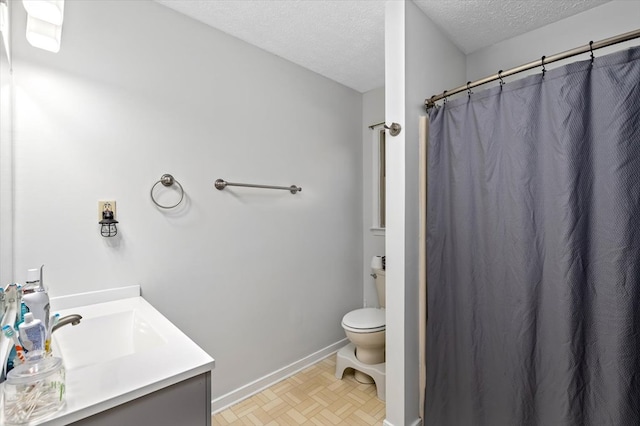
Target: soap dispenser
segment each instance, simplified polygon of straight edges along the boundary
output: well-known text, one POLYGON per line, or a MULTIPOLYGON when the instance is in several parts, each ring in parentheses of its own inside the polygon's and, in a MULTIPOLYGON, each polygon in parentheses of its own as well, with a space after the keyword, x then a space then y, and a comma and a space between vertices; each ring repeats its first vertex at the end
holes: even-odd
POLYGON ((46 331, 49 327, 50 304, 48 294, 43 284, 43 272, 44 264, 38 269, 29 269, 27 272, 27 279, 23 288, 22 289, 22 302, 26 308, 26 311, 32 313, 34 318, 40 320, 46 331))

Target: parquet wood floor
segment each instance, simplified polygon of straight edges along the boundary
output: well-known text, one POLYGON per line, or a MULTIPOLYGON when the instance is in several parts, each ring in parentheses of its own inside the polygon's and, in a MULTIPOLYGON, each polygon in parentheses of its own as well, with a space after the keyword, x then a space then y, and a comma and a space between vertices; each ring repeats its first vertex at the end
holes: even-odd
POLYGON ((354 379, 353 370, 347 369, 342 380, 335 379, 335 362, 336 358, 335 354, 314 365, 231 407, 213 415, 212 426, 276 426, 307 425, 328 426, 335 425, 364 426, 381 425, 385 417, 385 404, 377 398, 375 386, 371 384, 361 384, 354 379))

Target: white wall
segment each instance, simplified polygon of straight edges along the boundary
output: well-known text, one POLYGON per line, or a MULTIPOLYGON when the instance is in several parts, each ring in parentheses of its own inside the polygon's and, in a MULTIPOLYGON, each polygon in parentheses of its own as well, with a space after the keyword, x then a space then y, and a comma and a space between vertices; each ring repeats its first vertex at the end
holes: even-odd
MULTIPOLYGON (((0 275, 0 288, 12 281, 13 273, 13 176, 12 155, 12 80, 10 59, 11 51, 10 32, 2 32, 0 36, 0 219, 0 275)), ((11 9, 12 5, 10 1, 8 5, 11 9)))
POLYGON ((362 140, 363 146, 363 215, 363 289, 364 305, 378 307, 377 291, 375 285, 375 281, 371 275, 370 262, 373 256, 381 256, 385 254, 385 242, 384 231, 374 231, 370 228, 374 225, 373 218, 374 205, 373 198, 373 181, 377 176, 377 169, 373 159, 373 151, 378 147, 374 145, 373 135, 379 133, 379 127, 372 130, 367 127, 384 121, 384 110, 385 104, 384 97, 385 87, 363 93, 363 109, 362 122, 363 136, 362 140))
MULTIPOLYGON (((539 59, 544 55, 548 56, 588 44, 592 41, 597 41, 640 28, 640 0, 616 0, 573 16, 469 54, 467 58, 467 80, 475 80, 495 73, 500 69, 507 69, 539 59)), ((640 41, 636 40, 604 48, 593 52, 596 57, 634 45, 638 45, 640 41)), ((569 62, 589 59, 588 53, 549 65, 547 70, 569 62)), ((504 80, 519 79, 526 75, 542 72, 539 67, 510 77, 504 80)), ((478 87, 476 91, 482 90, 478 87)))
MULTIPOLYGON (((362 98, 361 94, 190 19, 151 1, 67 1, 61 51, 57 55, 29 47, 24 39, 25 16, 23 7, 14 8, 15 132, 15 280, 24 281, 26 269, 45 263, 45 280, 54 296, 140 283, 144 297, 214 357, 213 394, 215 398, 345 338, 339 321, 346 312, 362 305, 362 98), (165 212, 155 207, 149 196, 150 189, 163 173, 172 173, 185 189, 185 200, 179 208, 165 212), (118 238, 106 239, 99 236, 97 201, 117 200, 118 238), (235 188, 218 191, 212 186, 217 177, 237 182, 302 186, 302 193, 235 188)), ((167 203, 173 201, 161 195, 157 197, 167 203)))
POLYGON ((424 114, 424 99, 444 87, 459 85, 465 76, 465 57, 437 28, 411 0, 401 2, 390 0, 386 4, 385 39, 385 111, 387 122, 399 122, 402 126, 402 132, 396 137, 387 137, 387 221, 386 242, 387 264, 387 344, 386 348, 387 400, 385 425, 418 425, 419 399, 418 370, 418 195, 418 118, 424 114))

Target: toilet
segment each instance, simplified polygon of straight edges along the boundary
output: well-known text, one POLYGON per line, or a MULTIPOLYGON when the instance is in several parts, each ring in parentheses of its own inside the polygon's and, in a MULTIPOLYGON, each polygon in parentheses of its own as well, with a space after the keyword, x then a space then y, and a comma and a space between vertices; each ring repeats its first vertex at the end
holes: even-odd
POLYGON ((362 383, 375 383, 379 400, 385 400, 385 331, 386 327, 385 302, 385 269, 374 269, 374 275, 380 308, 361 308, 347 313, 342 320, 342 326, 350 343, 338 351, 336 362, 336 378, 341 379, 346 368, 353 368, 356 380, 362 383))

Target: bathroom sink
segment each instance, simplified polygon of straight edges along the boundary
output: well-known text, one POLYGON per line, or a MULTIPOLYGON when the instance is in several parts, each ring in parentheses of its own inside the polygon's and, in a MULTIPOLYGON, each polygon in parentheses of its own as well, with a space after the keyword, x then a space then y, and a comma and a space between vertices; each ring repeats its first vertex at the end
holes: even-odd
POLYGON ((167 341, 158 330, 154 328, 141 310, 133 309, 114 313, 102 313, 84 312, 82 321, 76 326, 66 326, 61 328, 54 333, 52 342, 54 354, 61 357, 67 370, 79 368, 93 364, 98 364, 114 360, 123 357, 147 351, 167 343, 167 341))
POLYGON ((125 287, 51 298, 51 312, 59 313, 61 318, 75 313, 83 317, 78 325, 63 325, 53 333, 52 349, 55 356, 62 358, 66 373, 66 394, 64 407, 53 416, 43 421, 39 426, 64 426, 120 406, 209 372, 214 368, 215 361, 194 342, 140 295, 140 286, 125 287))

